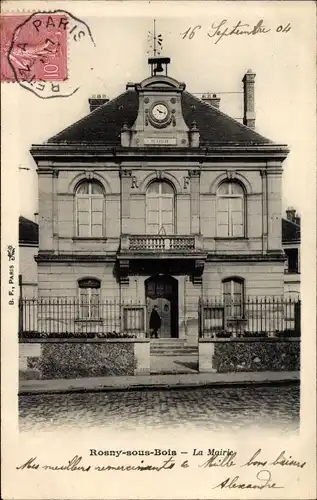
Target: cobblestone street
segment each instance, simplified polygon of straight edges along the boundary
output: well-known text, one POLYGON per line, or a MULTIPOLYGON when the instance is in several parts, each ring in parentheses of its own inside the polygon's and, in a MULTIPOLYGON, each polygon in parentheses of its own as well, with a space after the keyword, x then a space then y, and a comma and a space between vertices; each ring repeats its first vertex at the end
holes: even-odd
POLYGON ((70 429, 75 427, 86 428, 110 428, 114 430, 133 430, 140 426, 155 429, 173 429, 177 428, 220 431, 230 427, 230 431, 270 428, 279 428, 281 433, 296 432, 299 428, 299 383, 283 385, 257 386, 160 390, 147 390, 70 394, 37 394, 23 395, 19 397, 20 431, 70 429))

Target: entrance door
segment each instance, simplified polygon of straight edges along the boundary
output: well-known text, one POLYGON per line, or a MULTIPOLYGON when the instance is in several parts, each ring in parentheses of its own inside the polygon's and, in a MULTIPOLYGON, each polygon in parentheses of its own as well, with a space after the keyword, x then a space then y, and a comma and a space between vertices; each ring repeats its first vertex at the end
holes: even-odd
POLYGON ((165 338, 178 337, 178 280, 167 275, 157 275, 151 277, 145 281, 145 289, 147 300, 147 313, 148 329, 149 325, 150 315, 154 305, 158 306, 158 312, 161 318, 161 327, 158 333, 160 338, 165 338))

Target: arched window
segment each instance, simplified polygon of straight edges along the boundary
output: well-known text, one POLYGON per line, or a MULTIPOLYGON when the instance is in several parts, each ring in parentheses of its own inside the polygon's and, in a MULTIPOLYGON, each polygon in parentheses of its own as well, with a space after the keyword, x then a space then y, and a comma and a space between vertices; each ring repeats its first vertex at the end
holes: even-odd
POLYGON ((92 319, 96 320, 100 318, 100 280, 93 278, 85 278, 78 281, 79 291, 79 315, 81 319, 92 319))
POLYGON ((243 237, 245 236, 245 195, 243 187, 237 182, 226 181, 221 183, 217 191, 217 236, 226 238, 243 237))
POLYGON ((91 238, 104 236, 104 191, 102 186, 96 181, 83 181, 78 186, 76 190, 76 233, 78 237, 91 237, 91 238))
POLYGON ((223 300, 225 309, 225 314, 226 318, 242 318, 244 313, 244 279, 234 277, 223 280, 222 285, 223 300))
POLYGON ((174 191, 171 185, 165 181, 155 181, 150 184, 147 190, 146 197, 146 216, 147 234, 174 234, 175 230, 174 217, 174 191))

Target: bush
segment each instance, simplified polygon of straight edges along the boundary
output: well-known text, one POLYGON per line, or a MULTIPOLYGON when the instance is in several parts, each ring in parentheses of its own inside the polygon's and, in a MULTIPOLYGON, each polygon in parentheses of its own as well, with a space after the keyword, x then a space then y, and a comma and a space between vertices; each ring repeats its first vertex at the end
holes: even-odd
POLYGON ((68 339, 79 338, 77 339, 85 338, 89 339, 98 338, 120 339, 131 338, 136 338, 137 336, 133 334, 122 332, 124 333, 114 331, 112 332, 102 332, 98 333, 92 332, 79 332, 77 333, 61 332, 49 334, 43 332, 33 331, 29 331, 23 332, 19 335, 19 338, 24 339, 44 339, 48 338, 61 339, 68 339))
POLYGON ((297 330, 286 329, 282 331, 276 331, 275 334, 277 337, 282 338, 299 338, 300 336, 300 332, 296 331, 297 330))

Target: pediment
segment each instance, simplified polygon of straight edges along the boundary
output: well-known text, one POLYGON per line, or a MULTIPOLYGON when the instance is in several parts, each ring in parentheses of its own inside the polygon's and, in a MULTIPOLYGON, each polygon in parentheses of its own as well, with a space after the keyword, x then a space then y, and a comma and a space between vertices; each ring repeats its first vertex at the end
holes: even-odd
POLYGON ((141 90, 149 90, 155 88, 155 89, 162 88, 179 91, 183 91, 186 87, 185 83, 178 82, 177 80, 168 76, 163 75, 159 76, 155 75, 157 76, 152 76, 145 79, 143 81, 136 85, 136 89, 140 91, 141 90))

